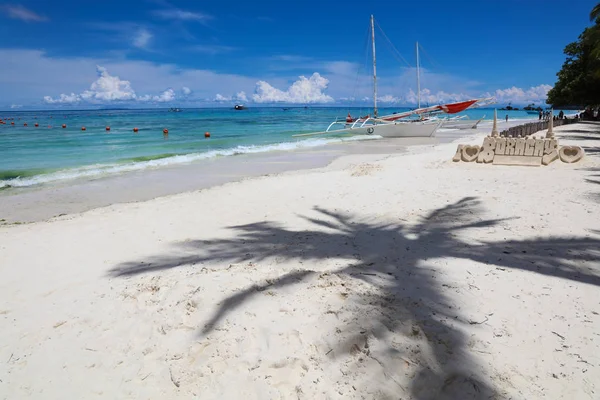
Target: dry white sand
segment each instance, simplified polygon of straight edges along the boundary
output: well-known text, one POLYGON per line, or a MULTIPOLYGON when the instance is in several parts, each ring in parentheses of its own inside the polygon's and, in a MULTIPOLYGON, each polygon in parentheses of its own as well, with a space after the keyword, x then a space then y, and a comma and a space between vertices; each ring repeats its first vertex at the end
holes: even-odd
POLYGON ((405 156, 345 156, 326 168, 251 179, 206 190, 160 198, 142 203, 116 205, 45 222, 0 227, 0 399, 178 399, 427 399, 600 399, 600 138, 597 125, 579 124, 556 128, 562 144, 574 143, 588 147, 588 155, 578 164, 556 162, 547 167, 504 167, 451 162, 456 144, 417 148, 405 156))

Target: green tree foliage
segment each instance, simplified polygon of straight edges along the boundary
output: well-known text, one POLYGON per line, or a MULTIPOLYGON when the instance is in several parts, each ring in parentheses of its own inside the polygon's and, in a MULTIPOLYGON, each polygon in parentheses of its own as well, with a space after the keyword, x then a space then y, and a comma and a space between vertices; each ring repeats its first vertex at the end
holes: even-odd
POLYGON ((591 21, 595 21, 595 25, 585 29, 576 42, 570 43, 565 47, 564 52, 567 58, 561 69, 557 74, 558 80, 555 85, 548 93, 547 103, 556 106, 576 105, 581 106, 596 105, 600 104, 600 3, 593 8, 590 14, 591 21))
POLYGON ((590 13, 590 21, 593 22, 600 18, 600 3, 598 3, 592 10, 590 13))

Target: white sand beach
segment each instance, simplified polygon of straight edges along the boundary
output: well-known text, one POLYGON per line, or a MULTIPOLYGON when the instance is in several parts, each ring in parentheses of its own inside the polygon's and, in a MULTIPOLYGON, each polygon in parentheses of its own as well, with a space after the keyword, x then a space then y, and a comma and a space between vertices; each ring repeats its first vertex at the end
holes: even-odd
MULTIPOLYGON (((600 126, 592 124, 575 124, 554 128, 560 143, 585 146, 587 156, 579 163, 567 164, 557 161, 546 167, 511 167, 451 162, 457 143, 411 147, 408 154, 347 154, 322 168, 252 178, 215 187, 133 203, 118 204, 29 224, 0 226, 0 399, 457 399, 599 399, 600 393, 600 126)), ((484 133, 468 140, 480 144, 484 133)))

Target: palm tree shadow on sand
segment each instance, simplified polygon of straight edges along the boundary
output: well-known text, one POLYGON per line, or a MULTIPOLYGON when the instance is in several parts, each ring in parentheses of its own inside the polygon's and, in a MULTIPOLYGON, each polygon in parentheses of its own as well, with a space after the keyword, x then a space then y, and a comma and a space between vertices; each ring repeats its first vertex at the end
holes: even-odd
POLYGON ((502 390, 480 375, 481 368, 470 357, 468 338, 462 333, 461 326, 476 323, 466 319, 443 292, 441 286, 426 263, 434 259, 455 258, 474 261, 503 268, 528 271, 594 285, 600 285, 599 271, 580 261, 597 261, 600 240, 589 238, 543 238, 532 240, 470 243, 460 239, 459 232, 474 229, 489 229, 502 224, 505 220, 483 220, 480 200, 469 197, 429 213, 416 225, 370 223, 356 216, 315 208, 318 218, 303 217, 316 227, 310 230, 293 231, 268 222, 231 227, 237 233, 234 239, 188 241, 176 244, 177 250, 172 254, 120 264, 110 271, 111 276, 128 276, 201 263, 220 262, 258 262, 276 259, 297 260, 308 266, 330 259, 347 260, 347 266, 325 273, 308 268, 287 273, 263 285, 253 285, 225 299, 202 329, 202 336, 211 333, 229 314, 267 289, 305 285, 309 282, 334 276, 351 290, 353 283, 371 288, 350 293, 346 301, 352 302, 353 318, 339 329, 338 343, 329 358, 352 357, 353 368, 365 372, 364 365, 380 366, 389 382, 401 367, 406 371, 410 386, 386 386, 378 398, 449 399, 476 399, 503 398, 502 390), (398 363, 387 365, 376 355, 384 354, 398 363), (400 334, 407 339, 400 345, 389 337, 400 334), (365 360, 376 360, 371 364, 365 364, 365 360))

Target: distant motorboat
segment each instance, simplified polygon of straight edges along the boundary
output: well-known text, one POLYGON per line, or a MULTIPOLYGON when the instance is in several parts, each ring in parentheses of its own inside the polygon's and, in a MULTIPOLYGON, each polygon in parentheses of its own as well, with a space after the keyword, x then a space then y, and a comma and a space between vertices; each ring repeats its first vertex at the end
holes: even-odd
POLYGON ((182 110, 178 108, 171 108, 170 107, 169 112, 181 112, 182 110))
POLYGON ((246 108, 245 106, 240 104, 236 104, 234 107, 235 110, 245 110, 246 108))

